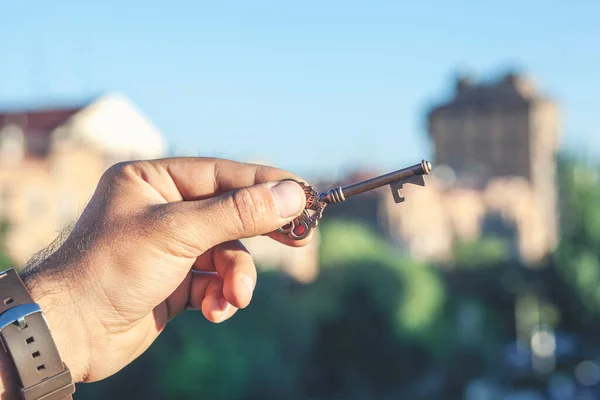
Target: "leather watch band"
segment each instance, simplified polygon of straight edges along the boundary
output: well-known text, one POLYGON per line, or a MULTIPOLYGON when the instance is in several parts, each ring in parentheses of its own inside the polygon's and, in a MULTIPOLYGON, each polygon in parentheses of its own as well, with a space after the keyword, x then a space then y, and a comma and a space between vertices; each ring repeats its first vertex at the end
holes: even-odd
POLYGON ((34 302, 18 274, 13 268, 0 273, 0 336, 5 349, 10 355, 16 368, 20 383, 21 398, 25 400, 70 400, 75 390, 70 371, 62 361, 51 334, 47 321, 38 305, 34 302))

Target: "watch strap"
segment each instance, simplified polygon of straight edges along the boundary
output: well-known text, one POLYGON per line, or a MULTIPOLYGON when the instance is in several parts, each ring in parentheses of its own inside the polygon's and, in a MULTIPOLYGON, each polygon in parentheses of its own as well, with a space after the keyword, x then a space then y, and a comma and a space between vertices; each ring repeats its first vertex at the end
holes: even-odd
POLYGON ((21 398, 25 400, 71 400, 75 390, 70 371, 62 361, 45 317, 38 305, 34 302, 20 277, 13 268, 0 273, 0 336, 5 349, 10 355, 15 366, 20 383, 21 398))

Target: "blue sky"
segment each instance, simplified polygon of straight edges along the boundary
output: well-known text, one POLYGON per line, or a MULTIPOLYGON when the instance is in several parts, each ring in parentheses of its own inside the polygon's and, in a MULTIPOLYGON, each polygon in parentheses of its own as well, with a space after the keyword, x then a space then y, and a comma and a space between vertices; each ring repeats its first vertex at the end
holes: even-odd
POLYGON ((264 161, 302 174, 334 177, 354 167, 369 166, 380 169, 396 169, 429 157, 431 149, 424 130, 424 112, 432 101, 444 100, 456 71, 466 67, 485 77, 511 65, 530 72, 546 92, 558 98, 563 108, 562 145, 595 157, 600 156, 600 23, 600 1, 521 1, 484 2, 480 1, 306 1, 302 2, 264 1, 169 1, 105 0, 101 2, 65 1, 57 2, 0 0, 0 107, 76 102, 102 92, 120 92, 128 96, 156 125, 181 154, 217 156, 241 160, 264 161))

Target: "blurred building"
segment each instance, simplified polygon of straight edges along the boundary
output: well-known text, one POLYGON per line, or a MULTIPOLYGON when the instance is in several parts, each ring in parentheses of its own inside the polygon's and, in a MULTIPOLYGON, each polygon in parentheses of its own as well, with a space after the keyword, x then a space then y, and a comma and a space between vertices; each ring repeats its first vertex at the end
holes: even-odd
POLYGON ((423 258, 447 259, 451 257, 453 245, 458 241, 472 241, 484 235, 514 236, 516 254, 527 263, 535 263, 553 249, 558 239, 558 223, 556 165, 556 154, 558 150, 559 112, 555 102, 538 91, 529 78, 511 73, 497 81, 489 83, 478 83, 469 78, 458 78, 453 96, 446 102, 433 108, 428 114, 428 132, 435 145, 434 174, 428 179, 426 189, 406 187, 408 201, 399 206, 389 199, 384 201, 387 228, 392 239, 407 246, 413 254, 423 258))
POLYGON ((167 149, 160 132, 124 97, 116 95, 102 97, 78 106, 0 112, 0 218, 9 228, 5 245, 11 257, 21 265, 33 254, 51 243, 63 227, 67 226, 75 220, 93 193, 100 176, 108 167, 116 162, 129 159, 147 159, 160 157, 167 149))
POLYGON ((470 180, 474 183, 489 184, 493 178, 512 177, 524 177, 544 214, 545 229, 548 233, 548 245, 552 246, 557 241, 557 213, 556 157, 559 140, 559 114, 557 103, 537 90, 531 79, 510 72, 501 80, 488 84, 477 84, 467 77, 458 80, 454 97, 451 101, 436 108, 429 113, 429 132, 435 144, 437 165, 450 167, 461 181, 470 180))
POLYGON ((546 188, 549 182, 553 182, 554 161, 558 142, 558 109, 553 101, 537 91, 532 81, 523 76, 510 73, 498 81, 487 83, 476 83, 471 78, 462 77, 457 80, 454 94, 449 101, 432 109, 428 115, 429 133, 435 145, 435 164, 448 166, 462 179, 478 180, 485 185, 491 178, 510 176, 522 176, 537 187, 546 188))

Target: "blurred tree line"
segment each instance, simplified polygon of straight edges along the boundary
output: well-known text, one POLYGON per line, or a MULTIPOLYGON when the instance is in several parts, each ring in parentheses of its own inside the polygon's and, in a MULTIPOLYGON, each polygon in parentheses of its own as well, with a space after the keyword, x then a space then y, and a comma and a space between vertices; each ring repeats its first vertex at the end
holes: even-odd
POLYGON ((217 325, 207 322, 199 312, 186 312, 171 323, 151 348, 135 362, 116 375, 102 382, 78 386, 77 398, 86 399, 224 399, 239 400, 272 399, 350 400, 357 399, 420 399, 463 398, 474 381, 484 381, 493 386, 546 390, 552 377, 558 373, 571 377, 578 362, 600 353, 595 344, 600 331, 598 320, 600 309, 600 185, 595 167, 564 158, 559 165, 560 196, 562 207, 562 238, 559 247, 539 268, 529 270, 508 255, 510 244, 503 237, 484 237, 478 243, 457 244, 454 262, 450 265, 427 265, 410 260, 372 231, 352 221, 326 219, 321 226, 320 275, 313 284, 301 284, 278 272, 260 272, 252 304, 229 321, 217 325), (535 371, 530 365, 530 351, 520 335, 530 332, 540 325, 574 338, 571 347, 556 357, 554 367, 548 372, 535 371))

